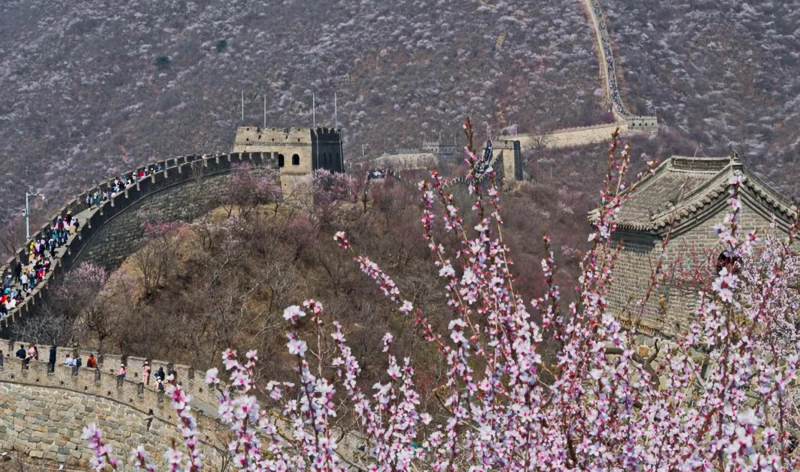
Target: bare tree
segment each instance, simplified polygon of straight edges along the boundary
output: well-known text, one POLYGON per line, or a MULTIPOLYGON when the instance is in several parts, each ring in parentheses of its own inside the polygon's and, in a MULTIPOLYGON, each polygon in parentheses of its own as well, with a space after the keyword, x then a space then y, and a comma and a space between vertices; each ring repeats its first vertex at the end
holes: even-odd
POLYGON ((25 243, 25 228, 24 219, 20 216, 14 216, 4 223, 0 229, 0 255, 3 260, 14 255, 25 243))
POLYGON ((143 288, 145 297, 151 297, 160 286, 162 281, 168 277, 176 251, 177 242, 172 238, 180 226, 179 223, 156 222, 156 223, 145 223, 145 234, 141 248, 132 257, 134 265, 142 277, 143 288))
POLYGON ((65 274, 63 278, 49 295, 36 315, 23 318, 11 327, 15 337, 33 342, 61 345, 68 345, 93 332, 101 342, 110 335, 109 314, 106 297, 100 296, 107 278, 107 273, 103 268, 90 264, 81 264, 74 270, 65 274))

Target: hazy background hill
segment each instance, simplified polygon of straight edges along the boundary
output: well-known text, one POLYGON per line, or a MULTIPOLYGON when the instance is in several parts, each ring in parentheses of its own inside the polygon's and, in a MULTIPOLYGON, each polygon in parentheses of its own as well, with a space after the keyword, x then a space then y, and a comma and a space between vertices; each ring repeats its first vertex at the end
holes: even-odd
POLYGON ((424 1, 397 0, 260 2, 244 0, 206 1, 80 1, 8 0, 0 3, 0 155, 2 217, 20 209, 27 184, 46 192, 51 209, 95 180, 158 158, 197 152, 229 151, 240 116, 240 93, 245 92, 247 124, 262 124, 262 97, 267 96, 267 124, 311 126, 311 92, 317 93, 317 124, 333 126, 333 95, 338 92, 339 125, 346 131, 346 153, 360 154, 363 143, 371 153, 419 145, 422 138, 455 137, 464 114, 472 114, 479 129, 519 124, 522 131, 537 126, 589 124, 603 113, 596 93, 600 84, 591 28, 577 0, 485 2, 456 0, 424 1), (498 38, 505 33, 501 47, 497 48, 498 38))
POLYGON ((662 128, 659 140, 664 150, 701 155, 727 155, 729 144, 741 146, 747 163, 794 195, 798 194, 797 176, 800 147, 800 0, 742 2, 738 0, 604 0, 618 66, 623 71, 622 84, 624 97, 632 112, 658 115, 662 128))

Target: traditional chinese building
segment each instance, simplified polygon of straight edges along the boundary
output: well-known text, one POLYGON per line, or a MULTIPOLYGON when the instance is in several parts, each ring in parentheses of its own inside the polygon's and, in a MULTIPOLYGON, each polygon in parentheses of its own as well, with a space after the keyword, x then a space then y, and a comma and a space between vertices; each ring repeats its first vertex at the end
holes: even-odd
MULTIPOLYGON (((741 225, 743 231, 759 230, 761 234, 768 231, 774 218, 778 232, 786 232, 797 209, 792 203, 745 168, 735 153, 730 157, 715 158, 673 157, 658 166, 653 175, 646 177, 623 205, 618 217, 618 229, 613 237, 616 243, 623 243, 623 249, 615 267, 615 277, 609 299, 610 310, 624 321, 638 317, 637 303, 646 293, 652 271, 661 252, 662 243, 669 234, 669 240, 665 271, 680 257, 685 268, 692 264, 692 254, 723 253, 713 227, 730 211, 728 203, 731 176, 737 175, 743 178, 740 196, 742 203, 741 225)), ((684 331, 697 303, 696 289, 687 289, 676 279, 666 281, 650 298, 638 330, 644 334, 670 337, 684 331)))

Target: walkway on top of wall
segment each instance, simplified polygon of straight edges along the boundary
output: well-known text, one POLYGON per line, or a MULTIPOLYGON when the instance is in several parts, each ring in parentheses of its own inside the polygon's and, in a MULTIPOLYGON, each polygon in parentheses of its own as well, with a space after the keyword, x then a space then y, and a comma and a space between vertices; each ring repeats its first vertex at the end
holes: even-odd
MULTIPOLYGON (((85 197, 96 192, 104 193, 112 188, 115 177, 85 192, 73 199, 54 216, 49 223, 42 226, 16 255, 8 260, 2 270, 4 274, 9 273, 13 274, 13 266, 19 262, 27 266, 30 262, 30 242, 41 239, 49 240, 51 230, 56 219, 70 212, 78 219, 80 226, 75 233, 70 235, 66 243, 57 249, 55 259, 50 259, 45 251, 46 256, 51 263, 50 269, 43 279, 37 283, 32 293, 0 320, 0 328, 6 327, 19 315, 29 313, 33 306, 41 301, 48 288, 48 282, 56 278, 69 269, 74 259, 97 231, 108 221, 135 203, 170 186, 186 184, 196 180, 191 176, 195 164, 202 163, 200 167, 207 173, 201 176, 206 178, 229 173, 232 165, 241 162, 263 164, 268 160, 277 162, 274 153, 233 153, 228 155, 210 156, 184 156, 146 165, 121 175, 134 183, 97 205, 86 208, 85 197), (138 171, 159 166, 162 170, 137 179, 138 171)), ((15 288, 20 287, 15 281, 15 288)))

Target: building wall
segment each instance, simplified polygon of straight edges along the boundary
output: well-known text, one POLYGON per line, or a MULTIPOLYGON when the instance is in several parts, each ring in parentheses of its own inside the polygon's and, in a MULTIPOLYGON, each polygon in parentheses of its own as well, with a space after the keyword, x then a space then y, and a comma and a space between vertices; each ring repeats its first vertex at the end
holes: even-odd
MULTIPOLYGON (((80 438, 84 426, 94 422, 102 429, 105 441, 113 447, 113 454, 122 464, 121 470, 134 470, 127 465, 131 452, 139 445, 143 445, 153 461, 165 465, 162 456, 165 447, 173 440, 182 445, 181 437, 176 427, 176 414, 163 394, 148 388, 140 388, 135 382, 100 373, 95 369, 81 368, 76 376, 70 367, 58 365, 53 373, 48 373, 46 362, 32 362, 29 368, 23 370, 21 360, 8 357, 0 371, 0 449, 7 451, 20 451, 30 458, 87 470, 91 452, 85 440, 80 438)), ((214 419, 194 410, 200 432, 200 447, 209 470, 221 470, 225 447, 224 437, 225 428, 214 419)))
POLYGON ((319 128, 311 130, 313 165, 313 169, 325 169, 334 172, 344 172, 344 163, 341 132, 337 130, 325 128, 319 128))
POLYGON ((523 180, 523 174, 520 141, 502 141, 498 143, 501 147, 500 152, 502 152, 503 164, 503 177, 504 181, 509 182, 515 180, 523 180))
MULTIPOLYGON (((615 266, 615 278, 612 291, 608 298, 610 311, 618 315, 629 300, 633 300, 628 306, 628 313, 637 313, 636 303, 645 295, 652 271, 661 252, 661 237, 652 234, 619 230, 614 236, 615 240, 624 242, 624 248, 615 266)), ((669 336, 677 335, 688 328, 691 315, 696 307, 697 294, 693 291, 670 284, 662 287, 650 297, 646 314, 643 318, 643 325, 669 336)), ((669 243, 665 267, 671 267, 682 254, 685 268, 689 268, 692 252, 700 253, 710 250, 723 251, 714 232, 714 226, 721 222, 728 211, 727 194, 723 194, 720 198, 709 204, 713 211, 694 222, 695 226, 684 232, 673 234, 669 243)), ((752 194, 743 194, 743 206, 741 218, 742 235, 749 231, 758 230, 761 235, 767 232, 771 221, 758 206, 751 203, 752 194)))
POLYGON ((281 176, 281 185, 284 196, 303 194, 310 179, 303 178, 317 169, 325 169, 335 172, 344 172, 344 165, 342 151, 341 133, 337 130, 325 128, 280 128, 238 127, 233 152, 256 152, 269 153, 277 155, 281 176))

